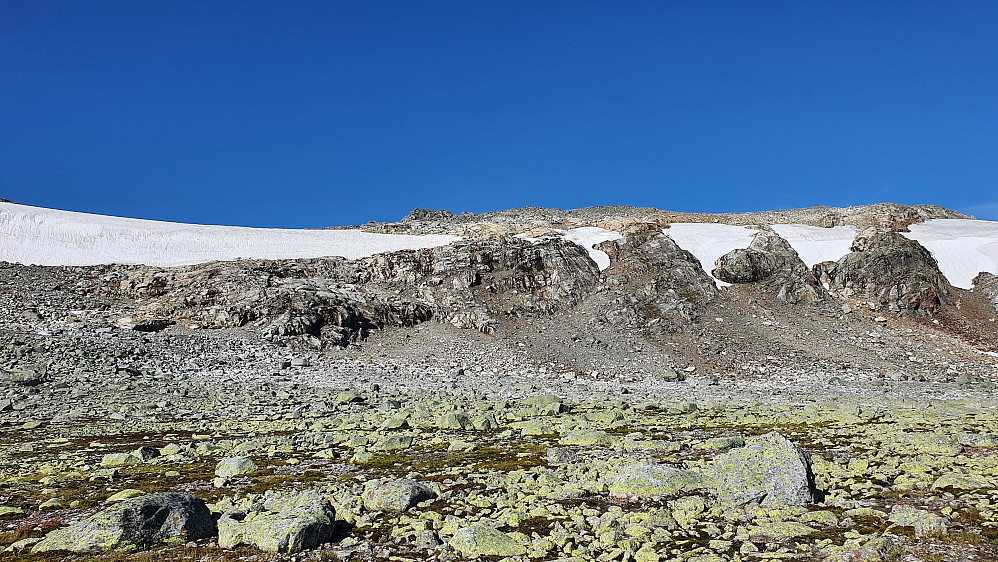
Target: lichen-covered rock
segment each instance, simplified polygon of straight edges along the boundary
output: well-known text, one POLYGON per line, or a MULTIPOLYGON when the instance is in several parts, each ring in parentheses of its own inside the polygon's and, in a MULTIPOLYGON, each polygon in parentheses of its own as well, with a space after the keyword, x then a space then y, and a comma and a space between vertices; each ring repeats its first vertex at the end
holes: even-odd
POLYGON ((215 472, 217 477, 224 478, 229 478, 237 476, 246 475, 256 472, 259 468, 250 457, 240 456, 242 457, 231 457, 222 459, 216 466, 215 472))
POLYGON ((372 511, 379 511, 402 512, 411 508, 423 501, 435 498, 436 494, 427 486, 412 480, 405 480, 385 481, 377 479, 367 482, 364 487, 363 498, 365 509, 372 511))
POLYGON ((917 537, 946 534, 949 522, 948 518, 935 515, 927 511, 919 509, 909 505, 898 505, 893 507, 889 515, 888 520, 895 525, 906 527, 912 527, 917 537))
POLYGON ((508 535, 492 527, 482 524, 477 524, 469 527, 458 529, 450 540, 449 545, 456 550, 468 556, 517 556, 526 554, 527 550, 525 546, 508 535))
POLYGON ((790 521, 774 521, 762 523, 751 527, 747 531, 750 536, 760 536, 775 539, 789 539, 811 535, 817 532, 814 528, 808 526, 801 523, 790 521))
POLYGON ((815 275, 835 291, 847 296, 860 295, 870 298, 884 308, 901 316, 920 317, 933 315, 947 302, 951 287, 939 269, 937 262, 930 252, 917 242, 892 231, 872 228, 859 232, 851 247, 851 252, 833 264, 827 262, 815 265, 815 275))
POLYGON ((207 507, 203 501, 189 494, 177 493, 157 493, 125 500, 73 525, 52 531, 32 549, 33 553, 56 551, 84 552, 146 547, 165 542, 186 542, 214 536, 216 526, 207 507))
POLYGON ((930 485, 934 489, 950 489, 964 491, 971 491, 983 489, 991 487, 989 481, 977 476, 950 472, 940 476, 930 485))
POLYGON ((713 479, 719 499, 724 503, 739 504, 758 502, 764 505, 806 505, 815 502, 815 487, 809 457, 792 443, 777 432, 746 439, 746 445, 715 457, 711 465, 710 473, 713 479))
POLYGON ((697 473, 668 466, 653 464, 638 464, 621 468, 609 484, 609 491, 612 496, 637 496, 646 497, 669 496, 684 494, 705 487, 704 479, 697 473))
POLYGON ((755 234, 749 247, 745 249, 736 249, 720 257, 716 262, 712 274, 722 281, 735 284, 761 282, 765 291, 775 293, 776 299, 792 304, 804 301, 810 302, 821 299, 825 294, 811 269, 802 261, 797 253, 788 242, 768 227, 764 227, 755 234))
POLYGON ((847 540, 842 546, 838 546, 833 543, 821 549, 825 562, 853 562, 857 561, 870 562, 892 562, 897 560, 900 550, 897 544, 888 537, 873 537, 863 542, 853 539, 847 540))
POLYGON ((266 552, 294 553, 313 549, 330 540, 335 522, 335 511, 329 500, 314 492, 307 492, 293 497, 284 497, 269 501, 263 506, 267 511, 250 513, 241 521, 225 514, 218 520, 218 543, 221 548, 231 549, 241 545, 250 545, 266 552))

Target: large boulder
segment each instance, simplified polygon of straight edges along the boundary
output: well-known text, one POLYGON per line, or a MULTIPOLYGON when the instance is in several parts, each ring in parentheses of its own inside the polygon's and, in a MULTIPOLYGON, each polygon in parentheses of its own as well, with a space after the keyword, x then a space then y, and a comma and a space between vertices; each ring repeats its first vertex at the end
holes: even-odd
POLYGON ((218 543, 221 548, 230 549, 243 545, 253 546, 266 552, 277 553, 294 553, 313 549, 329 540, 334 530, 335 510, 328 500, 316 492, 304 492, 299 495, 277 498, 264 504, 263 511, 246 514, 241 521, 228 514, 223 514, 218 523, 218 543))
POLYGON ((32 553, 38 553, 54 551, 93 552, 116 549, 145 548, 162 543, 191 541, 214 536, 216 527, 210 512, 203 501, 189 494, 179 493, 156 493, 125 500, 71 526, 54 530, 32 548, 32 553))
POLYGON ((928 250, 915 241, 889 230, 870 228, 859 233, 851 246, 851 252, 834 263, 826 262, 815 265, 815 276, 822 280, 834 291, 846 296, 862 296, 870 299, 883 308, 902 316, 919 317, 934 315, 947 300, 952 287, 939 270, 937 262, 928 250))
POLYGON ((734 284, 761 282, 763 289, 774 294, 781 301, 792 304, 804 301, 813 301, 821 299, 825 294, 811 269, 802 261, 797 253, 788 242, 768 227, 763 227, 754 236, 749 248, 732 250, 717 260, 712 274, 722 281, 734 284))
POLYGON ((427 486, 412 480, 405 480, 385 481, 378 479, 367 482, 364 487, 363 496, 364 505, 367 510, 378 511, 403 512, 423 501, 435 498, 436 494, 427 486))
POLYGON ((816 494, 809 456, 776 431, 764 435, 746 439, 745 445, 715 457, 711 465, 711 473, 719 499, 724 503, 737 505, 756 502, 766 505, 783 505, 800 506, 814 503, 816 494))

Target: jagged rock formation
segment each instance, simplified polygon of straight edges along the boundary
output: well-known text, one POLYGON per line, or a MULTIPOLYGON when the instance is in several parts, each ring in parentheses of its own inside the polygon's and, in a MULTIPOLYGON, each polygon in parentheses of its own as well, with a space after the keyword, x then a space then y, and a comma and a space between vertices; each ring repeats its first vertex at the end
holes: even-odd
MULTIPOLYGON (((599 270, 583 247, 556 238, 534 243, 509 236, 496 239, 466 242, 440 248, 386 253, 359 260, 331 259, 220 262, 170 269, 141 267, 114 269, 100 278, 101 288, 145 301, 138 317, 130 321, 135 328, 153 330, 177 322, 190 327, 235 327, 249 325, 263 330, 273 339, 293 338, 315 347, 327 342, 342 346, 366 335, 369 330, 389 326, 412 326, 431 318, 486 332, 492 331, 501 316, 528 313, 549 313, 583 298, 598 284, 599 270)), ((94 290, 85 280, 80 290, 94 290)))
POLYGON ((987 272, 981 272, 974 280, 974 291, 979 292, 986 296, 998 312, 998 276, 987 272))
POLYGON ((704 271, 699 262, 691 253, 682 249, 654 223, 635 224, 623 232, 625 239, 601 243, 597 248, 607 253, 611 261, 610 267, 603 272, 608 285, 623 294, 610 303, 604 316, 612 325, 633 327, 644 326, 652 333, 673 332, 700 320, 698 306, 711 302, 716 298, 717 290, 713 281, 704 271))
POLYGON ((418 209, 414 209, 403 218, 401 222, 411 222, 433 220, 446 220, 453 216, 453 214, 446 210, 442 209, 438 210, 418 209))
POLYGON ((712 273, 717 279, 734 284, 761 282, 764 292, 775 292, 778 299, 786 303, 793 304, 804 301, 808 302, 820 299, 825 295, 813 273, 801 259, 789 243, 768 227, 761 227, 748 248, 734 250, 719 258, 712 273))
POLYGON ((929 251, 918 243, 893 231, 875 228, 869 228, 859 233, 851 248, 851 252, 834 263, 826 262, 815 266, 815 275, 834 291, 846 296, 866 296, 879 306, 901 316, 919 317, 933 315, 946 303, 951 289, 948 282, 939 270, 937 263, 929 251))
POLYGON ((434 211, 416 208, 398 223, 370 223, 362 228, 371 232, 439 234, 446 233, 467 237, 474 237, 483 233, 508 234, 526 231, 539 226, 566 229, 585 226, 597 226, 619 231, 633 224, 652 223, 664 228, 671 223, 710 222, 741 226, 753 226, 763 224, 801 224, 823 227, 852 225, 862 230, 873 226, 903 232, 911 224, 932 219, 967 219, 966 215, 935 205, 902 205, 891 202, 841 208, 820 206, 798 209, 716 214, 665 211, 653 208, 621 206, 602 206, 567 210, 529 207, 481 213, 467 213, 453 214, 445 210, 434 211))

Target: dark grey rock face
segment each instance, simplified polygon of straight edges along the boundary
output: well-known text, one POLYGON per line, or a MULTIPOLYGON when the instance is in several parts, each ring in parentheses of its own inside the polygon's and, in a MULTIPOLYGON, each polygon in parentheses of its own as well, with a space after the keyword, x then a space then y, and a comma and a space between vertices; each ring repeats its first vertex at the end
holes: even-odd
POLYGON ((982 272, 973 281, 974 287, 974 291, 982 294, 986 296, 998 312, 998 276, 987 272, 982 272))
POLYGON ((138 497, 123 501, 73 525, 52 531, 32 549, 34 553, 57 551, 85 552, 149 546, 161 543, 178 541, 185 542, 211 537, 215 534, 216 528, 210 512, 203 501, 189 494, 179 493, 158 493, 138 497))
POLYGON ((603 243, 596 246, 609 255, 612 265, 603 273, 609 285, 629 294, 612 303, 606 314, 607 319, 614 324, 634 327, 643 325, 653 333, 677 331, 700 320, 698 305, 704 305, 714 301, 717 295, 717 287, 692 254, 682 249, 655 224, 637 224, 625 231, 623 239, 603 243))
POLYGON ((861 295, 872 299, 884 308, 901 316, 920 317, 934 315, 948 300, 950 285, 941 272, 935 259, 926 248, 896 232, 871 228, 863 231, 857 236, 851 248, 851 252, 833 264, 827 262, 815 266, 815 274, 840 293, 861 295))
POLYGON ((773 292, 779 300, 792 304, 804 301, 809 302, 823 298, 824 294, 813 272, 809 269, 789 243, 772 230, 765 228, 755 235, 748 249, 735 249, 717 260, 712 274, 720 280, 734 284, 762 282, 767 292, 773 292))
POLYGON ((534 243, 510 236, 452 244, 441 248, 386 253, 359 260, 326 259, 220 262, 170 269, 144 267, 117 269, 103 276, 96 290, 145 300, 144 310, 133 327, 165 326, 170 323, 213 328, 253 325, 276 339, 295 339, 316 348, 325 343, 343 345, 365 336, 369 330, 391 326, 407 328, 432 319, 491 333, 499 316, 526 313, 551 313, 564 306, 574 304, 590 293, 599 282, 599 270, 584 248, 566 240, 554 239, 534 243))

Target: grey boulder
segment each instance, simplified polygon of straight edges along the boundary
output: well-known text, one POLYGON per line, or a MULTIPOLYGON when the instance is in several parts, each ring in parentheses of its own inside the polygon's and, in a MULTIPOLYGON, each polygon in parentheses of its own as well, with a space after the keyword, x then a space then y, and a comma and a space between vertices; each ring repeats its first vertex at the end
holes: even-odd
POLYGON ((755 502, 765 505, 782 505, 801 506, 815 503, 816 491, 809 456, 776 431, 764 435, 745 439, 745 445, 715 457, 711 466, 711 473, 719 499, 724 503, 740 505, 755 502))
POLYGON ((253 546, 265 552, 278 553, 294 553, 313 549, 326 542, 331 538, 335 523, 335 511, 329 500, 315 492, 306 492, 297 496, 270 502, 264 506, 266 511, 250 514, 240 521, 228 515, 223 515, 218 522, 218 543, 221 548, 230 549, 243 545, 253 546))
POLYGON ((216 528, 210 512, 203 501, 189 494, 179 493, 156 493, 125 500, 73 525, 52 531, 33 547, 32 553, 56 551, 87 552, 131 548, 143 548, 162 543, 192 541, 213 536, 216 528))

